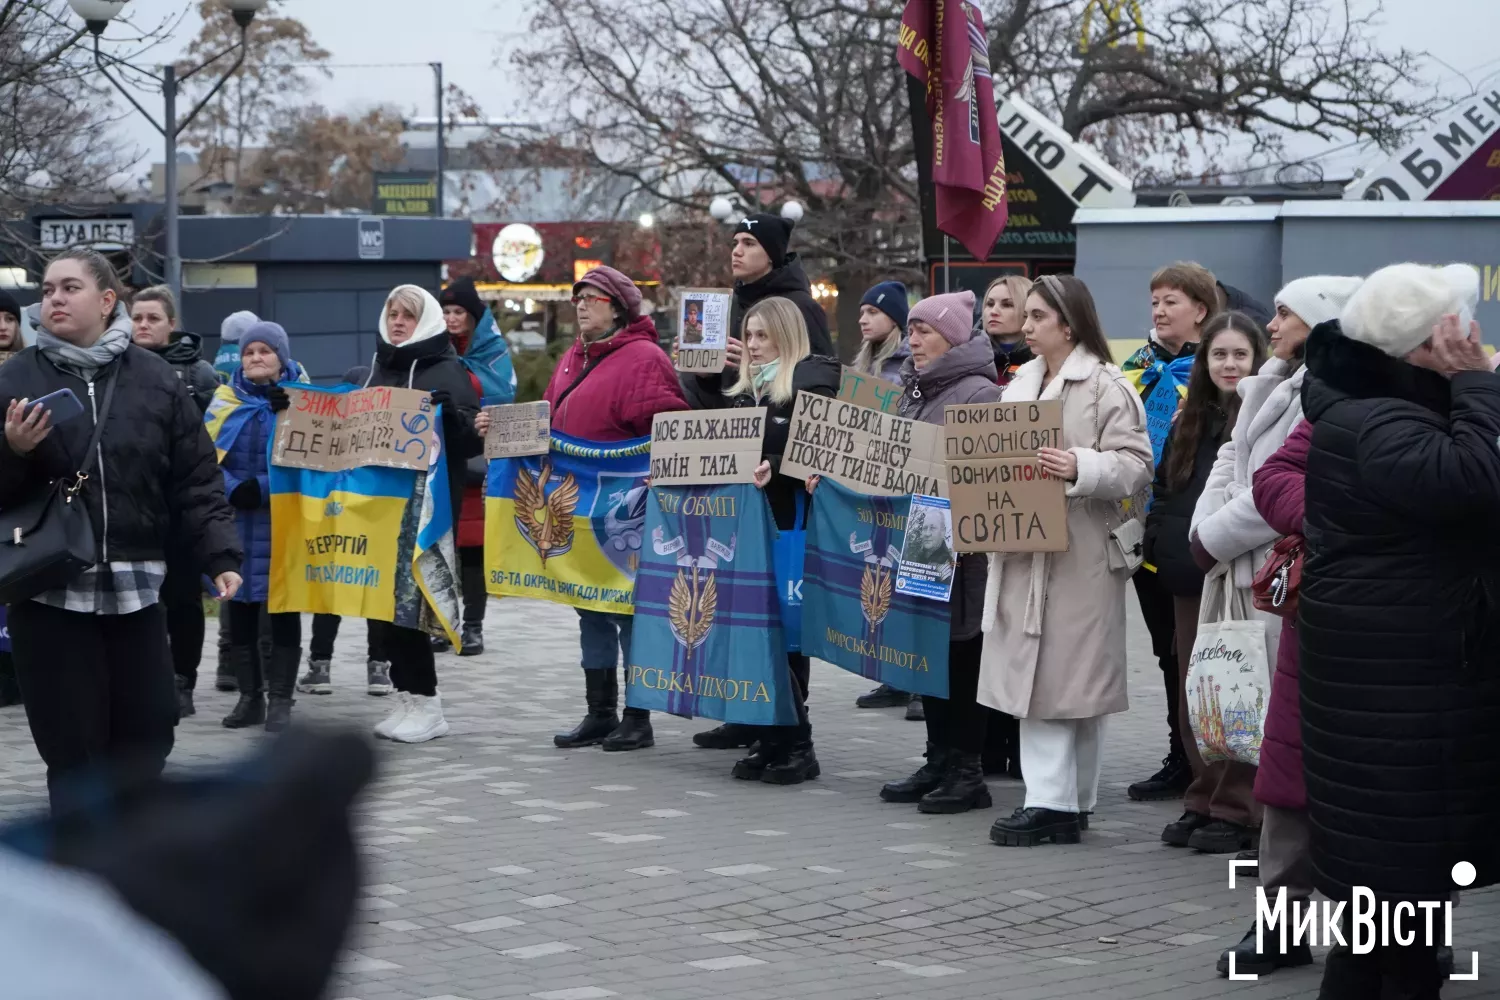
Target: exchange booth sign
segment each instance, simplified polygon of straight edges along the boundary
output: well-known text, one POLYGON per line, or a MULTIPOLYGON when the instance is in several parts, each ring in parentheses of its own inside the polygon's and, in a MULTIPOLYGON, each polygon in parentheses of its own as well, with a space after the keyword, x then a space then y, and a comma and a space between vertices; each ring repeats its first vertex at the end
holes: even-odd
POLYGON ((840 400, 799 391, 796 398, 787 448, 781 466, 782 474, 804 479, 814 475, 827 477, 861 494, 884 496, 918 494, 948 496, 943 464, 933 459, 940 451, 943 428, 840 400))
POLYGON ((1011 553, 1064 551, 1068 548, 1066 484, 1045 471, 1035 456, 1041 447, 1062 448, 1062 401, 1049 401, 978 404, 946 406, 943 436, 956 551, 1011 553))
POLYGON ((427 472, 433 438, 433 409, 428 393, 410 389, 375 387, 343 393, 288 387, 291 406, 278 416, 271 463, 279 466, 329 472, 372 466, 427 472))
POLYGON ((700 485, 748 484, 754 482, 754 470, 760 462, 768 412, 766 408, 716 411, 691 411, 659 413, 653 419, 650 459, 651 484, 657 487, 700 485))

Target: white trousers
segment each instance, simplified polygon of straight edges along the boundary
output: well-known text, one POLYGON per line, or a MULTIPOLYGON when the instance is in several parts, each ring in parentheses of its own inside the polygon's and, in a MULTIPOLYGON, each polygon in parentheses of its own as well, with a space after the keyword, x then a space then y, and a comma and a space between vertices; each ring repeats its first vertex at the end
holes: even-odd
POLYGON ((1073 813, 1093 811, 1096 805, 1102 762, 1102 750, 1105 716, 1091 718, 1050 720, 1025 718, 1018 720, 1021 764, 1026 791, 1025 806, 1073 813))

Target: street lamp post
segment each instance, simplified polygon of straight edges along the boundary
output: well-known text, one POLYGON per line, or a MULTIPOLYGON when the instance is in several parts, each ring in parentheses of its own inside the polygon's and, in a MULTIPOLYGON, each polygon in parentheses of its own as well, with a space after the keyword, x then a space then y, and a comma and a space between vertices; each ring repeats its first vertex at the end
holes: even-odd
POLYGON ((230 11, 240 30, 240 39, 224 50, 179 75, 175 66, 170 64, 163 67, 159 76, 103 52, 100 47, 101 36, 110 21, 126 7, 126 0, 68 0, 70 6, 84 21, 93 38, 95 62, 102 75, 163 135, 165 143, 164 181, 165 200, 166 281, 178 302, 182 303, 182 262, 180 249, 177 139, 182 132, 241 66, 246 58, 246 33, 256 14, 265 7, 267 0, 220 0, 230 11), (203 98, 179 122, 176 105, 178 86, 190 78, 230 55, 235 54, 235 61, 203 98), (109 64, 152 78, 161 84, 164 101, 163 120, 159 123, 109 71, 109 64))

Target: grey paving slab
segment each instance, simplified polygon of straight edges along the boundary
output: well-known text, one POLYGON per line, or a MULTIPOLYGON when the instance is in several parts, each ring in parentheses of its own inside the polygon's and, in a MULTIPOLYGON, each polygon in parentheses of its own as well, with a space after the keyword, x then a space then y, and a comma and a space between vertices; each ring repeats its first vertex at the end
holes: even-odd
MULTIPOLYGON (((802 787, 780 788, 730 778, 735 753, 698 750, 689 736, 713 723, 656 717, 657 747, 630 754, 555 750, 550 733, 575 723, 582 703, 575 614, 569 608, 507 600, 491 603, 482 657, 439 656, 440 683, 453 732, 417 748, 379 742, 380 776, 356 810, 368 877, 346 958, 327 996, 337 1000, 604 1000, 720 1000, 901 998, 1040 1000, 1086 995, 1103 1000, 1220 996, 1264 1000, 1315 995, 1321 965, 1242 984, 1218 979, 1213 963, 1252 918, 1254 881, 1229 891, 1225 861, 1165 848, 1157 837, 1181 804, 1129 802, 1123 788, 1156 768, 1166 740, 1160 676, 1134 607, 1130 613, 1131 711, 1110 721, 1100 804, 1081 845, 1016 849, 991 846, 987 828, 1023 800, 1019 782, 991 781, 995 808, 958 816, 930 816, 878 801, 879 784, 914 769, 926 732, 894 711, 860 711, 852 702, 869 684, 823 663, 814 667, 811 706, 823 777, 802 787)), ((298 696, 298 718, 369 728, 391 705, 363 692, 363 629, 350 622, 335 657, 333 696, 298 696)), ((45 803, 43 773, 20 710, 0 710, 0 820, 26 815, 45 803)), ((248 752, 263 736, 219 727, 233 697, 208 690, 198 691, 200 714, 179 726, 173 769, 215 766, 248 752)), ((1477 948, 1484 979, 1445 988, 1447 1000, 1500 996, 1487 956, 1500 956, 1500 892, 1467 892, 1453 917, 1461 963, 1477 948)), ((204 674, 212 677, 212 639, 204 674)))

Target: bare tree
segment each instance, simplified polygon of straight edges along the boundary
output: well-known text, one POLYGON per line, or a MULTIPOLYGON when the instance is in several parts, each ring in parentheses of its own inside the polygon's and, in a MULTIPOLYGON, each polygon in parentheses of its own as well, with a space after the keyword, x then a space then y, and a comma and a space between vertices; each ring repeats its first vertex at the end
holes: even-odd
POLYGON ((402 159, 401 135, 405 127, 402 115, 391 107, 377 107, 357 116, 332 113, 318 104, 292 110, 289 116, 270 130, 261 156, 245 175, 240 203, 244 210, 314 214, 347 209, 369 209, 373 192, 374 173, 399 166, 402 159))

